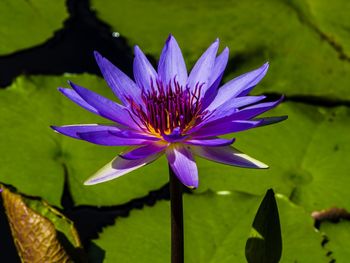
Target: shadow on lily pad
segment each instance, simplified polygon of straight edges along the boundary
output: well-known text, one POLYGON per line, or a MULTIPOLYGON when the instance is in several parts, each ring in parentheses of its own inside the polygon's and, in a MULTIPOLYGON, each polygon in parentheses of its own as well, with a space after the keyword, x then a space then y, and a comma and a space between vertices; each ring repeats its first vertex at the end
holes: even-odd
POLYGON ((246 243, 245 254, 246 258, 249 263, 276 263, 280 260, 282 253, 282 241, 280 223, 278 210, 276 201, 274 193, 272 189, 269 189, 266 194, 255 216, 253 224, 253 228, 251 234, 246 243))

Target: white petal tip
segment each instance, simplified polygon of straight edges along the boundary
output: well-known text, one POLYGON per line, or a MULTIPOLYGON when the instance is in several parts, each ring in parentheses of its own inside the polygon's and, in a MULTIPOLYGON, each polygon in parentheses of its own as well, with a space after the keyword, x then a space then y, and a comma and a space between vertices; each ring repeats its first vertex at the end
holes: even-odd
POLYGON ((267 169, 269 166, 249 156, 245 154, 241 153, 237 153, 236 155, 241 157, 242 158, 243 158, 248 161, 252 163, 251 164, 255 167, 252 168, 267 169))
POLYGON ((94 185, 96 183, 94 183, 89 180, 87 181, 85 181, 84 184, 86 186, 94 185))

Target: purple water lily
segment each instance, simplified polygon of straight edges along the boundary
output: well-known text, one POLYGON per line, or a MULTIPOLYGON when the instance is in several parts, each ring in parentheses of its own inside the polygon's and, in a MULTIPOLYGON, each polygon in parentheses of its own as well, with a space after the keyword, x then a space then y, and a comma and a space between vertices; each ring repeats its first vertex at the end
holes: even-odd
POLYGON ((122 104, 112 101, 78 85, 70 83, 72 89, 58 88, 64 95, 82 107, 113 122, 109 125, 91 124, 56 126, 51 127, 57 132, 77 139, 81 139, 95 144, 111 146, 133 146, 129 150, 119 155, 84 183, 87 185, 96 184, 116 178, 152 162, 165 153, 172 170, 183 184, 191 188, 198 188, 198 173, 194 155, 225 164, 236 166, 254 168, 268 168, 265 164, 252 158, 230 146, 235 139, 224 139, 217 136, 241 131, 281 121, 284 117, 264 118, 255 118, 260 114, 278 105, 282 99, 274 102, 261 102, 266 96, 247 96, 253 88, 264 77, 268 69, 268 62, 257 69, 235 78, 219 88, 220 83, 229 57, 229 51, 227 47, 217 56, 219 41, 212 43, 195 64, 189 75, 180 49, 174 37, 169 35, 160 57, 157 72, 137 45, 135 48, 135 56, 133 68, 135 82, 97 52, 95 52, 95 58, 107 83, 122 104))

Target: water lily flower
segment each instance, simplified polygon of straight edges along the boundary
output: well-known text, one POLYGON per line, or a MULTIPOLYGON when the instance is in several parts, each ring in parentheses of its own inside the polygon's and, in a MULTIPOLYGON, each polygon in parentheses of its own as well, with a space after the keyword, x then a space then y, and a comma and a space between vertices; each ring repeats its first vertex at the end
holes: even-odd
POLYGON ((272 102, 261 102, 266 96, 249 96, 248 94, 266 74, 269 66, 267 62, 259 68, 235 78, 219 88, 220 83, 229 57, 229 51, 227 47, 217 56, 219 40, 214 41, 198 60, 188 75, 185 62, 177 42, 171 34, 166 41, 156 71, 137 45, 134 50, 135 56, 133 64, 134 81, 96 51, 94 54, 104 78, 121 103, 115 102, 80 86, 70 82, 72 89, 60 88, 58 90, 75 103, 89 111, 105 118, 114 123, 109 125, 91 124, 52 126, 54 130, 64 135, 101 145, 114 146, 132 146, 128 150, 119 155, 84 183, 88 185, 101 183, 121 176, 154 161, 165 153, 171 168, 180 181, 186 186, 192 188, 198 188, 198 172, 194 156, 198 156, 217 162, 229 165, 252 168, 268 168, 264 164, 230 146, 236 140, 217 137, 277 122, 283 119, 279 117, 269 118, 255 118, 278 105, 282 99, 272 102))

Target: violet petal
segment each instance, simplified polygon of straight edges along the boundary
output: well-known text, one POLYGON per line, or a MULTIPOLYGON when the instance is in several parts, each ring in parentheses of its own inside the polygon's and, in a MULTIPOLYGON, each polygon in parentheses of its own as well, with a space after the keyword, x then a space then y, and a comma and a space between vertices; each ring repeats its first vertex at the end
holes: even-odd
POLYGON ((57 89, 64 95, 75 103, 89 111, 98 115, 99 115, 98 111, 84 100, 80 97, 80 96, 75 90, 67 88, 61 88, 61 87, 57 89))
POLYGON ((214 139, 193 139, 184 141, 185 144, 201 146, 214 147, 231 145, 235 140, 234 138, 232 139, 216 138, 212 138, 214 139))
POLYGON ((247 96, 234 98, 230 101, 227 102, 222 105, 218 106, 208 119, 204 120, 203 124, 201 124, 202 126, 205 122, 209 124, 209 122, 232 115, 234 113, 240 111, 237 109, 260 101, 266 98, 266 96, 262 95, 260 96, 247 96))
POLYGON ((259 83, 262 78, 266 75, 268 68, 268 63, 265 63, 264 65, 257 69, 239 76, 232 80, 228 82, 219 89, 217 95, 213 101, 208 107, 209 110, 217 108, 220 105, 230 100, 235 97, 247 95, 251 89, 259 83))
POLYGON ((229 165, 242 167, 249 168, 268 168, 267 165, 241 152, 234 148, 229 146, 215 147, 193 146, 191 146, 191 149, 194 154, 209 160, 229 165))
POLYGON ((135 138, 130 137, 132 138, 119 137, 115 135, 108 131, 94 131, 90 132, 81 132, 77 133, 80 139, 96 144, 100 145, 111 146, 117 146, 136 145, 140 145, 145 144, 149 141, 145 139, 135 138))
POLYGON ((176 144, 167 148, 166 152, 167 158, 172 170, 180 181, 186 186, 190 188, 198 188, 198 172, 197 168, 196 163, 191 152, 187 148, 180 144, 176 144))
POLYGON ((288 116, 273 116, 275 117, 271 117, 257 118, 253 120, 260 121, 261 121, 261 125, 260 123, 259 127, 268 125, 277 123, 285 120, 288 119, 288 116))
POLYGON ((100 95, 87 89, 74 84, 71 81, 70 84, 75 91, 89 104, 98 111, 99 114, 104 117, 116 122, 132 128, 139 129, 139 128, 130 116, 131 114, 127 109, 127 108, 100 95))
POLYGON ((135 160, 130 160, 124 159, 119 156, 114 159, 106 165, 91 177, 83 184, 87 185, 92 185, 108 181, 119 177, 139 168, 148 164, 152 162, 161 156, 160 154, 153 154, 144 158, 135 160))
POLYGON ((283 101, 284 97, 283 95, 279 100, 272 102, 267 102, 261 103, 244 108, 234 113, 230 116, 229 117, 230 120, 247 119, 250 119, 255 117, 275 107, 283 101))
POLYGON ((187 82, 187 86, 193 91, 198 84, 199 86, 203 84, 201 92, 201 96, 203 96, 206 92, 206 91, 209 87, 209 81, 215 62, 215 60, 219 44, 219 40, 218 39, 213 43, 209 46, 209 47, 202 55, 198 60, 191 71, 188 78, 187 82))
POLYGON ((256 127, 262 122, 260 121, 256 121, 236 120, 238 121, 224 122, 215 122, 215 124, 208 124, 192 134, 193 138, 203 138, 213 136, 217 136, 235 132, 238 132, 256 127))
POLYGON ((146 91, 151 90, 151 82, 156 83, 158 77, 157 73, 147 58, 138 46, 135 46, 134 51, 135 56, 133 66, 133 71, 135 80, 137 84, 140 88, 144 88, 146 91))
POLYGON ((129 105, 128 97, 131 97, 132 99, 142 105, 141 94, 141 89, 124 73, 115 66, 107 59, 102 56, 96 51, 94 53, 96 61, 98 65, 105 80, 116 96, 121 100, 124 105, 129 105))
POLYGON ((211 75, 209 79, 209 87, 203 96, 202 102, 202 108, 204 109, 213 101, 217 94, 219 85, 220 84, 228 61, 229 55, 229 49, 226 47, 223 51, 215 60, 214 68, 213 69, 211 75))
POLYGON ((132 160, 144 158, 152 154, 160 153, 161 152, 165 150, 168 145, 168 144, 163 142, 160 142, 156 143, 151 143, 121 154, 121 157, 125 158, 123 159, 128 159, 132 160))
POLYGON ((113 130, 120 131, 121 129, 115 126, 111 125, 90 124, 82 124, 80 125, 73 125, 55 126, 51 126, 51 128, 55 130, 57 132, 62 134, 73 138, 80 139, 80 138, 77 133, 87 132, 100 131, 106 131, 113 130))
POLYGON ((187 79, 187 71, 185 62, 183 58, 181 50, 178 45, 175 38, 170 34, 162 51, 158 65, 158 75, 163 84, 167 85, 169 82, 173 81, 174 77, 178 81, 181 86, 185 86, 187 79))

